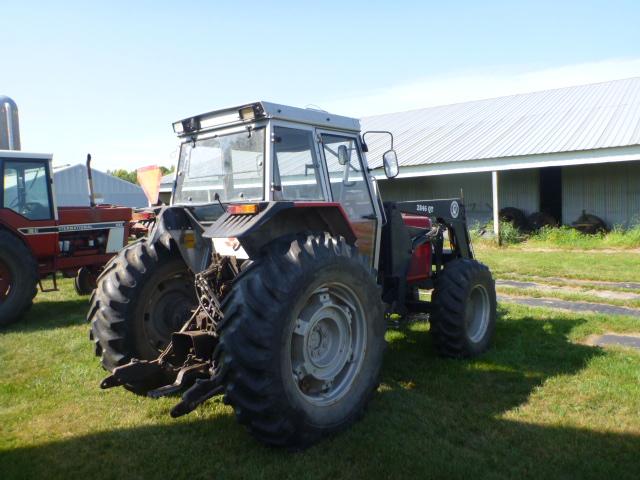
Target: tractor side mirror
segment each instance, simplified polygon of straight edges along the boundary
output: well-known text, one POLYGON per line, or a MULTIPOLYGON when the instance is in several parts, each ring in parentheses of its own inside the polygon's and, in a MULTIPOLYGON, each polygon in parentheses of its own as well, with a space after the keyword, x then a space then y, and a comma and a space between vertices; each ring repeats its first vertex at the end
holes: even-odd
POLYGON ((339 145, 338 148, 338 161, 341 166, 342 166, 346 165, 349 161, 349 154, 346 146, 344 145, 339 145))
POLYGON ((383 161, 384 169, 386 176, 390 179, 395 177, 399 174, 399 169, 397 157, 395 150, 389 150, 383 154, 383 161))

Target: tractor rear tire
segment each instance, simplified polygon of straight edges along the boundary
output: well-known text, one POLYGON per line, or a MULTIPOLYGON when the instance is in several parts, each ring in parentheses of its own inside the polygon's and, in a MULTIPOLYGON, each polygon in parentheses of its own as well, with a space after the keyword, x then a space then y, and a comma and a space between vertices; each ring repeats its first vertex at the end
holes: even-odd
POLYGON ((95 354, 101 358, 102 367, 111 372, 115 367, 128 363, 131 359, 154 360, 169 342, 173 332, 179 330, 188 318, 197 302, 193 285, 193 277, 180 256, 145 241, 139 241, 125 247, 106 265, 97 282, 97 286, 92 295, 87 319, 91 326, 90 338, 95 345, 95 354))
POLYGON ((473 259, 456 259, 446 264, 436 281, 432 297, 433 309, 430 322, 432 339, 439 354, 446 357, 459 358, 468 358, 477 356, 486 351, 491 342, 495 328, 496 316, 496 302, 495 283, 488 267, 473 259))
POLYGON ((6 231, 0 230, 0 326, 5 326, 15 322, 32 306, 33 299, 37 293, 38 273, 38 267, 35 259, 29 249, 17 237, 6 231))
POLYGON ((341 237, 335 238, 326 233, 321 235, 298 236, 292 239, 274 242, 262 257, 249 265, 236 279, 231 290, 223 301, 224 318, 219 326, 220 342, 214 359, 225 374, 225 403, 232 405, 239 422, 247 427, 251 434, 263 443, 295 449, 307 447, 323 437, 344 429, 360 418, 378 385, 385 344, 384 308, 374 272, 363 257, 341 237))

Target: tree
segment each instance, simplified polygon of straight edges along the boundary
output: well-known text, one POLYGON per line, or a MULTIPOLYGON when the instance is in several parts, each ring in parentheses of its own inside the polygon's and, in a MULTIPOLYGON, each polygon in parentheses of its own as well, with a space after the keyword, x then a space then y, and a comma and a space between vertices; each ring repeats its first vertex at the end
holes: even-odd
POLYGON ((175 171, 175 165, 173 165, 169 168, 162 166, 160 166, 160 169, 163 176, 164 176, 175 171))
POLYGON ((137 184, 137 173, 134 171, 128 171, 124 169, 116 169, 114 170, 107 170, 107 174, 111 175, 116 177, 134 184, 137 184))
MULTIPOLYGON (((134 184, 139 184, 137 178, 137 171, 130 171, 123 169, 116 169, 114 170, 107 170, 107 174, 111 175, 134 184)), ((169 168, 162 166, 159 167, 163 176, 175 171, 175 166, 173 165, 169 168)))

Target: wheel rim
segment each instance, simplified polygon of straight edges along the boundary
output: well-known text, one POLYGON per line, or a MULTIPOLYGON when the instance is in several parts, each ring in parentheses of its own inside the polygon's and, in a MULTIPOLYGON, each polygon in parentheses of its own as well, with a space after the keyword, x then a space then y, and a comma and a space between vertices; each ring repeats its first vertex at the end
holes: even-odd
POLYGON ((143 312, 144 324, 144 333, 149 344, 157 351, 161 351, 167 346, 172 334, 180 329, 191 313, 193 306, 193 286, 187 279, 186 275, 177 275, 158 282, 153 290, 143 312))
POLYGON ((0 260, 0 304, 9 296, 11 288, 12 281, 12 277, 11 272, 9 268, 4 261, 0 260))
POLYGON ((485 335, 488 327, 490 315, 490 306, 489 295, 485 287, 481 285, 475 285, 471 290, 465 310, 465 322, 468 336, 471 341, 475 343, 480 342, 485 335))
POLYGON ((334 403, 348 392, 362 364, 366 343, 366 323, 362 306, 354 292, 343 284, 331 283, 317 288, 310 296, 298 315, 291 334, 290 349, 291 369, 296 388, 305 400, 316 406, 322 406, 334 403))

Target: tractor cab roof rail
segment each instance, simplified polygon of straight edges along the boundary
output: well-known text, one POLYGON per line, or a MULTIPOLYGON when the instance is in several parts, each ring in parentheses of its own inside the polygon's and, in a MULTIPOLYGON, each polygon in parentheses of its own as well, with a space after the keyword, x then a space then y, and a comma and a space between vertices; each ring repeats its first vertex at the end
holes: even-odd
POLYGON ((360 123, 358 119, 329 113, 315 109, 293 107, 264 101, 255 102, 212 111, 180 120, 173 123, 174 132, 179 136, 188 136, 194 133, 234 125, 248 124, 263 119, 274 119, 311 125, 323 128, 360 132, 360 123))

